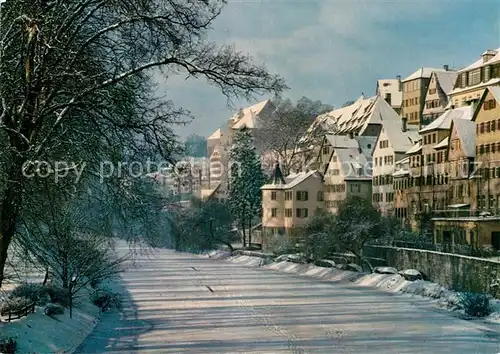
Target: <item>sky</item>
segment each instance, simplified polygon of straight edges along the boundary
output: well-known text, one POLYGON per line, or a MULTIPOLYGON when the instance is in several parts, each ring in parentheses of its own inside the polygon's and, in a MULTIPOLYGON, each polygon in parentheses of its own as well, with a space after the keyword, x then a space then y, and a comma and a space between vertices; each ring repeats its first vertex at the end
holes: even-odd
MULTIPOLYGON (((461 68, 475 61, 487 49, 500 48, 500 1, 487 0, 465 1, 458 0, 406 1, 304 0, 230 1, 216 20, 208 38, 222 44, 234 44, 237 49, 251 54, 258 63, 263 63, 272 72, 283 76, 290 88, 283 96, 296 100, 304 96, 338 107, 347 101, 356 99, 363 93, 367 96, 374 95, 377 80, 407 76, 421 67, 431 67, 440 68, 446 64, 453 68, 461 68)), ((159 82, 158 91, 179 106, 189 110, 195 117, 193 123, 175 129, 181 139, 192 133, 208 137, 239 109, 269 97, 260 97, 250 102, 237 102, 231 107, 217 88, 211 86, 203 80, 185 80, 185 75, 159 82)))

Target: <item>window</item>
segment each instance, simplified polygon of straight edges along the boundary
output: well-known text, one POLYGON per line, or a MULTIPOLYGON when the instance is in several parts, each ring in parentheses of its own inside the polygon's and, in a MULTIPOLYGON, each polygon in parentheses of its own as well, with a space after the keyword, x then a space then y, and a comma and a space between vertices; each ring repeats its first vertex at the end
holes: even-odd
POLYGON ((271 211, 271 217, 275 218, 276 217, 278 216, 278 209, 276 208, 272 208, 271 211))
POLYGON ((323 153, 324 155, 328 155, 330 153, 329 146, 324 146, 323 149, 323 153))
POLYGON ((435 144, 437 139, 437 134, 436 133, 432 135, 432 143, 435 144))
POLYGON ((490 80, 490 66, 486 66, 485 68, 484 66, 484 81, 486 82, 490 80))
POLYGON ((486 122, 485 125, 486 133, 490 133, 491 132, 490 123, 491 122, 486 122))
POLYGON ((490 99, 492 100, 485 101, 483 105, 484 110, 488 110, 495 109, 496 107, 496 101, 494 99, 490 99))
POLYGON ((332 157, 332 162, 335 162, 333 163, 337 162, 337 156, 335 155, 333 156, 332 157))
POLYGON ((285 217, 287 218, 291 218, 292 216, 292 209, 290 208, 286 209, 285 210, 285 217))
POLYGON ((306 191, 297 191, 296 194, 296 200, 299 201, 307 201, 308 199, 308 192, 306 191))
POLYGON ((465 72, 461 74, 461 87, 463 88, 467 86, 467 72, 465 72))
POLYGON ((285 194, 285 200, 292 200, 293 196, 293 195, 292 191, 286 191, 285 194))
POLYGON ((317 194, 317 201, 324 201, 324 196, 323 191, 318 191, 317 194))
POLYGON ((272 191, 271 194, 271 200, 276 200, 277 198, 277 193, 276 191, 272 191))
POLYGON ((436 93, 436 89, 434 88, 430 88, 429 90, 429 94, 431 94, 431 95, 436 93))
POLYGON ((479 84, 481 80, 481 69, 479 68, 469 72, 468 82, 468 86, 471 86, 479 84))
POLYGON ((296 211, 296 216, 299 218, 307 218, 308 216, 308 209, 306 208, 297 208, 296 211))
POLYGON ((485 127, 484 123, 481 123, 479 127, 480 134, 483 134, 485 131, 485 127))

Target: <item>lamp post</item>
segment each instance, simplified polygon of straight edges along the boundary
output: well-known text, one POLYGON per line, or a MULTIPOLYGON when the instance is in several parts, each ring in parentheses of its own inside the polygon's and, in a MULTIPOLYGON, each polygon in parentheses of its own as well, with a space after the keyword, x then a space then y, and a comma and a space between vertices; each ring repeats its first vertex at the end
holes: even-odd
POLYGON ((73 291, 75 284, 76 286, 76 281, 77 277, 75 276, 73 276, 70 282, 69 287, 69 295, 68 293, 69 298, 69 302, 70 318, 72 318, 73 297, 73 291))

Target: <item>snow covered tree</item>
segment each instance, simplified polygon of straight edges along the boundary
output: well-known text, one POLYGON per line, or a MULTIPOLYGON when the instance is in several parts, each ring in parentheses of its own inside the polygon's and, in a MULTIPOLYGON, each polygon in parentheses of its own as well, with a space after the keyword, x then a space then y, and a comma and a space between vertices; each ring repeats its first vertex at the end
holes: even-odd
POLYGON ((264 180, 260 159, 255 147, 253 137, 248 129, 243 129, 235 132, 233 140, 233 144, 230 150, 230 154, 229 200, 233 214, 237 220, 242 229, 243 235, 243 246, 246 246, 246 235, 245 230, 248 225, 249 233, 248 243, 251 244, 251 234, 252 222, 261 214, 261 192, 260 188, 264 180))
POLYGON ((299 158, 300 150, 299 142, 316 117, 333 109, 332 105, 324 104, 320 101, 313 101, 307 97, 303 97, 295 103, 289 99, 279 98, 274 99, 273 103, 276 107, 272 115, 259 123, 259 127, 255 130, 254 134, 258 150, 262 152, 271 152, 280 161, 282 170, 286 176, 295 168, 299 168, 301 162, 299 158))
MULTIPOLYGON (((0 3, 0 246, 0 287, 2 282, 8 248, 22 221, 22 210, 27 204, 27 191, 38 177, 37 168, 31 161, 46 161, 53 165, 57 161, 84 163, 87 176, 99 176, 103 162, 115 167, 126 158, 126 162, 151 160, 172 161, 177 144, 171 125, 184 120, 188 113, 167 100, 156 98, 153 74, 162 73, 166 80, 174 74, 185 73, 188 78, 203 78, 220 89, 228 98, 237 97, 249 98, 269 91, 278 92, 285 88, 283 80, 260 66, 254 65, 251 58, 229 46, 219 46, 207 40, 207 34, 214 20, 221 12, 225 1, 215 0, 185 2, 181 0, 163 1, 156 0, 130 1, 78 0, 53 1, 9 0, 0 3)), ((141 205, 145 199, 132 194, 132 190, 142 190, 141 181, 133 177, 129 169, 121 169, 121 176, 107 179, 95 194, 103 203, 116 202, 116 216, 128 221, 130 215, 140 216, 136 221, 149 219, 141 205), (127 213, 122 207, 131 206, 127 213)), ((59 192, 71 195, 73 188, 59 188, 59 192)), ((52 174, 67 171, 57 165, 52 174)))
POLYGON ((349 197, 340 204, 335 225, 335 230, 336 242, 342 250, 349 251, 356 255, 358 258, 362 258, 363 252, 363 248, 366 242, 371 239, 376 239, 383 235, 384 231, 382 227, 382 219, 380 213, 373 206, 370 201, 360 197, 354 196, 349 197))

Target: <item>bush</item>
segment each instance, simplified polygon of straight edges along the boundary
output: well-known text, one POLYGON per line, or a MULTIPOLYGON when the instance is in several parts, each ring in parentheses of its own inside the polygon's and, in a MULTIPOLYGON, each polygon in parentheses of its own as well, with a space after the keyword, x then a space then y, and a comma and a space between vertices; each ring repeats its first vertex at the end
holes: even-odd
POLYGON ((121 309, 122 306, 120 294, 111 291, 107 289, 100 289, 96 291, 91 295, 91 301, 98 307, 103 311, 105 311, 108 309, 121 309))
POLYGON ((460 297, 460 303, 463 307, 467 315, 474 317, 484 317, 489 315, 492 311, 490 304, 488 295, 482 293, 468 292, 463 292, 460 297))
POLYGON ((0 338, 0 353, 11 354, 15 353, 16 347, 17 349, 17 344, 16 340, 12 337, 3 337, 5 338, 0 338))
POLYGON ((47 286, 47 292, 50 298, 50 301, 53 303, 59 304, 65 307, 69 307, 69 290, 53 284, 47 286))
POLYGON ((45 314, 49 316, 60 315, 64 314, 64 313, 65 310, 63 306, 56 304, 49 304, 45 307, 44 312, 45 314))
POLYGON ((19 311, 26 307, 30 305, 34 302, 31 299, 22 297, 8 297, 2 304, 0 308, 0 315, 3 316, 7 315, 10 312, 14 312, 19 311))
POLYGON ((39 306, 43 306, 49 301, 49 297, 47 288, 43 284, 35 283, 23 283, 17 287, 12 291, 11 296, 14 297, 27 298, 34 302, 39 306))
POLYGON ((266 249, 272 252, 276 255, 289 254, 297 253, 297 249, 294 244, 291 240, 289 236, 287 235, 273 234, 266 243, 266 249))

